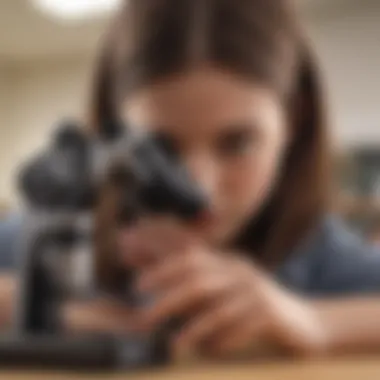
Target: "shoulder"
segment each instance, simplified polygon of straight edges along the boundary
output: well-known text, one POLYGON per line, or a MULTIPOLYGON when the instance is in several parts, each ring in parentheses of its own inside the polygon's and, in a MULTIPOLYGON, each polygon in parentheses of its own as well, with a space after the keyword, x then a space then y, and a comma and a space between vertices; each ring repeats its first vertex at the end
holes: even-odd
POLYGON ((380 249, 370 246, 351 230, 345 224, 338 216, 329 215, 321 222, 300 245, 281 269, 279 275, 285 282, 302 291, 312 294, 331 294, 359 292, 380 291, 380 249))

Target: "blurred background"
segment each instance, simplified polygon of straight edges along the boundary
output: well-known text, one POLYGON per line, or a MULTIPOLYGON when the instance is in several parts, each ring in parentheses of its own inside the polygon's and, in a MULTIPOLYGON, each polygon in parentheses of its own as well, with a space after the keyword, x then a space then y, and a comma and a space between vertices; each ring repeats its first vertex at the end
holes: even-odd
MULTIPOLYGON (((119 0, 0 0, 0 214, 3 219, 19 206, 14 177, 19 164, 38 149, 46 140, 49 132, 57 121, 66 116, 79 117, 85 116, 92 67, 98 43, 119 0)), ((336 176, 340 191, 337 201, 337 210, 356 228, 367 237, 380 244, 380 46, 380 0, 295 0, 299 8, 324 70, 332 118, 336 176)))

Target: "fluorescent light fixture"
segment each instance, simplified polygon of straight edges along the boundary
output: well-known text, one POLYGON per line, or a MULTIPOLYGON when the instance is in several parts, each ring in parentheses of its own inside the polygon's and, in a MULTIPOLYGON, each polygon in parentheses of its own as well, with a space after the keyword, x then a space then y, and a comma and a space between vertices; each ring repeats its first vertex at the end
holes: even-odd
POLYGON ((100 16, 103 14, 111 12, 115 10, 121 4, 122 0, 33 0, 36 7, 41 11, 53 17, 68 20, 80 20, 100 16))

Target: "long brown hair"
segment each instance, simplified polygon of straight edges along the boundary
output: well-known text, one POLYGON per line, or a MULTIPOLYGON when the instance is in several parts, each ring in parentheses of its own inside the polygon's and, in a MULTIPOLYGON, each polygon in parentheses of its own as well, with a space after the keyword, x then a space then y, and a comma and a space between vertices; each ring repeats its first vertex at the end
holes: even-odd
POLYGON ((262 83, 274 89, 281 97, 287 110, 293 138, 283 170, 281 181, 270 202, 239 237, 238 245, 266 265, 273 265, 281 261, 328 209, 328 159, 323 98, 318 70, 307 41, 289 0, 129 0, 116 16, 106 37, 97 68, 92 96, 91 119, 96 132, 111 119, 118 117, 119 106, 131 91, 175 73, 182 72, 197 65, 207 63, 226 69, 249 80, 262 83))

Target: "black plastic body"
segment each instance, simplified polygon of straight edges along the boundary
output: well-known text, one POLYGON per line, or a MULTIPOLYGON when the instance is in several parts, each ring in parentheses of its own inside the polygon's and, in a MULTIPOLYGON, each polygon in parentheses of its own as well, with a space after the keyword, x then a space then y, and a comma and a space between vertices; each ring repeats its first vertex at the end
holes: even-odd
POLYGON ((158 350, 157 341, 151 337, 130 334, 123 337, 118 337, 110 335, 66 337, 62 336, 37 334, 28 336, 16 336, 12 335, 0 337, 0 368, 5 369, 29 370, 30 369, 92 372, 99 371, 134 371, 166 365, 168 358, 162 356, 162 352, 158 350))

